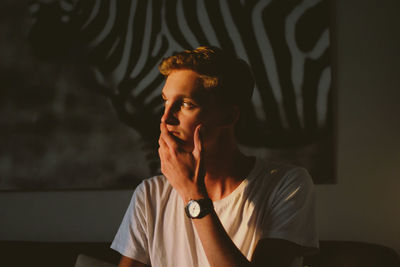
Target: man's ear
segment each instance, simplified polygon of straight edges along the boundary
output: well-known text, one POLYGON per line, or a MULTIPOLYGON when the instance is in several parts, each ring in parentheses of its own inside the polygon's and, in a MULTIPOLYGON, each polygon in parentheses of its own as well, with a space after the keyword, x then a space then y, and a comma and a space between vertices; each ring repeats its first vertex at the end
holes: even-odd
POLYGON ((226 107, 226 109, 224 113, 224 115, 221 121, 221 126, 225 126, 226 127, 234 125, 238 121, 240 114, 240 110, 238 106, 234 105, 226 107))

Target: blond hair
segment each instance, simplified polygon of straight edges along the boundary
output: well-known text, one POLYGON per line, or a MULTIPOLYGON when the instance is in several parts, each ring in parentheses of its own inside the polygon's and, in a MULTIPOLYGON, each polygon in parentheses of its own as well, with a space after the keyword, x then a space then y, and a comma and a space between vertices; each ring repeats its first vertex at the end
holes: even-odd
POLYGON ((202 86, 206 89, 211 89, 219 97, 228 103, 241 107, 250 103, 254 87, 254 80, 249 67, 246 62, 232 55, 230 55, 219 48, 208 46, 202 46, 192 50, 185 50, 181 52, 175 53, 171 56, 163 59, 159 66, 160 73, 166 77, 174 70, 178 70, 187 69, 195 71, 200 77, 202 81, 202 86))

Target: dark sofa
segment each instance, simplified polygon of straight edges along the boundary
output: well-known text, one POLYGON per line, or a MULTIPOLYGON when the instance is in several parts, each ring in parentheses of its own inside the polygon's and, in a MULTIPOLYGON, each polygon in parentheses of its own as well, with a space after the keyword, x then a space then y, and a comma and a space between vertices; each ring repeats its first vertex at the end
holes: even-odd
MULTIPOLYGON (((66 243, 7 241, 0 241, 0 266, 9 267, 34 267, 39 266, 74 267, 78 254, 83 254, 105 261, 117 264, 121 255, 109 248, 110 243, 66 243)), ((320 241, 320 253, 305 258, 304 265, 312 267, 400 267, 400 257, 394 250, 383 246, 361 242, 341 241, 320 241)))

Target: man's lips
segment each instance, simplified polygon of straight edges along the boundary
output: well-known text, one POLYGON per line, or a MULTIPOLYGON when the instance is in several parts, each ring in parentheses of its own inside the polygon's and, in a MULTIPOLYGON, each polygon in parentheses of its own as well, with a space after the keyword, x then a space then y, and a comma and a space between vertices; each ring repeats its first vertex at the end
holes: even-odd
POLYGON ((181 142, 183 141, 180 137, 180 133, 177 131, 168 131, 170 135, 171 134, 174 138, 175 139, 181 142))
POLYGON ((187 144, 188 142, 184 139, 183 138, 183 137, 180 132, 176 131, 168 131, 172 136, 175 141, 180 145, 182 146, 187 144))
POLYGON ((177 131, 168 131, 168 133, 172 135, 174 137, 180 139, 179 136, 180 138, 180 133, 177 131))
POLYGON ((180 133, 176 131, 168 131, 169 133, 175 135, 175 136, 180 135, 180 133))

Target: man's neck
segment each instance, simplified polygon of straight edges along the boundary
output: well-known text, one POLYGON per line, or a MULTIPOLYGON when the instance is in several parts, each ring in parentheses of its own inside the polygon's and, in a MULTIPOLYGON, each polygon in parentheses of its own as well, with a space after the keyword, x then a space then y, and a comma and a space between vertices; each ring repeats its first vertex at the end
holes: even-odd
POLYGON ((205 179, 205 183, 208 195, 213 201, 219 200, 227 196, 237 188, 246 177, 253 167, 254 163, 254 159, 243 154, 238 148, 234 140, 226 140, 219 142, 218 149, 211 151, 205 151, 205 166, 206 170, 205 179))

